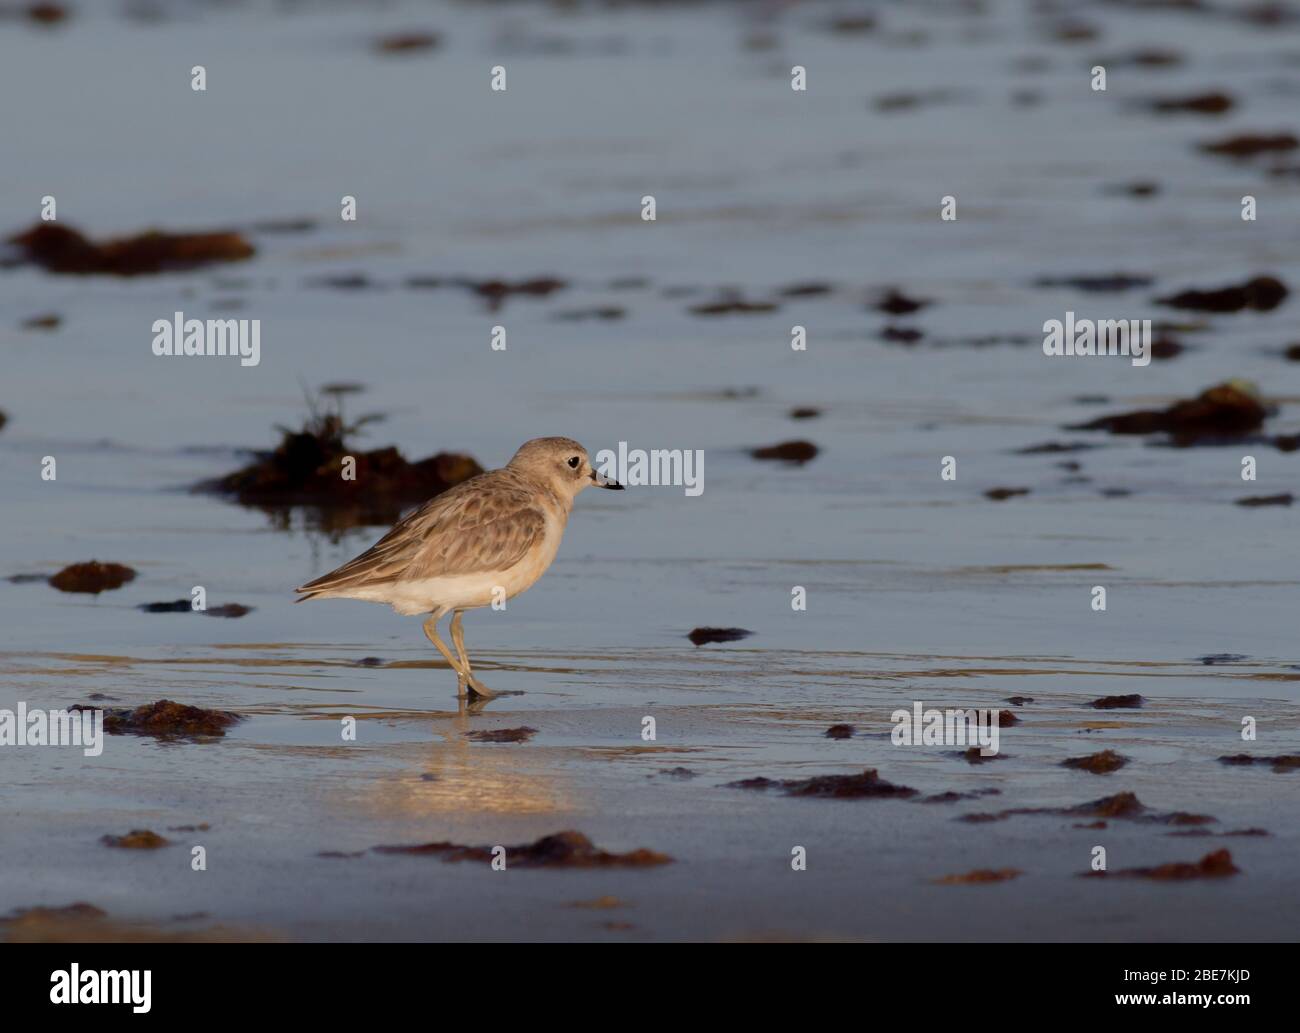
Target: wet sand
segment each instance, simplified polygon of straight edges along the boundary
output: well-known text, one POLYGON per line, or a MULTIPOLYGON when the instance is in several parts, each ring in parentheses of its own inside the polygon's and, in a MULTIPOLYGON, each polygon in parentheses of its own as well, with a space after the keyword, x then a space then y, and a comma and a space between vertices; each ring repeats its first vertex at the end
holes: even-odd
POLYGON ((828 32, 823 5, 802 4, 764 28, 725 5, 558 16, 545 6, 205 14, 144 26, 87 11, 54 30, 0 26, 0 63, 17 81, 50 82, 43 119, 8 119, 0 232, 28 229, 42 194, 58 195, 60 220, 100 238, 148 228, 245 228, 258 253, 241 264, 128 279, 62 276, 31 266, 1 270, 0 576, 47 574, 91 558, 131 565, 135 580, 95 597, 0 580, 0 707, 182 702, 246 716, 216 742, 111 736, 101 758, 56 749, 0 748, 0 912, 86 901, 107 913, 47 930, 0 925, 0 936, 121 934, 308 939, 822 938, 1004 940, 1293 940, 1299 911, 1297 774, 1220 764, 1220 755, 1300 753, 1293 506, 1235 506, 1238 498, 1295 491, 1297 455, 1261 443, 1164 449, 1148 438, 1063 429, 1110 413, 1166 406, 1236 376, 1261 385, 1268 436, 1300 432, 1293 296, 1275 311, 1187 314, 1154 299, 1268 275, 1300 285, 1300 179, 1267 171, 1288 158, 1236 162, 1197 147, 1239 133, 1293 131, 1300 56, 1291 36, 1232 19, 1085 4, 1098 39, 1064 43, 1013 3, 978 14, 885 8, 873 33, 828 32), (364 382, 348 411, 386 413, 359 441, 416 458, 451 449, 496 467, 527 437, 565 433, 590 447, 704 448, 704 495, 667 487, 580 497, 556 566, 504 612, 470 613, 465 633, 488 686, 522 693, 458 714, 453 679, 412 621, 360 602, 291 603, 291 589, 370 545, 383 528, 325 529, 301 510, 275 516, 189 489, 237 468, 303 417, 302 384, 364 382), (372 852, 383 844, 524 844, 569 828, 608 851, 659 850, 673 863, 637 869, 529 870, 372 852), (1171 360, 1046 359, 1039 327, 1069 309, 1088 317, 1203 321, 1171 360), (913 703, 1014 708, 997 763, 969 764, 947 747, 893 747, 888 716, 913 703), (262 319, 262 364, 153 357, 148 326, 175 312, 262 319), (1211 814, 1210 837, 1159 824, 1035 814, 969 823, 962 814, 1068 806, 1131 790, 1151 811, 1211 814), (820 800, 727 786, 754 777, 789 780, 868 769, 919 792, 911 799, 820 800), (1241 874, 1214 880, 1079 879, 1099 844, 1116 870, 1195 860, 1226 846, 1241 874), (1093 59, 1158 44, 1184 56, 1173 68, 1111 66, 1107 93, 1086 88, 1093 59), (1216 88, 1238 100, 1226 115, 1155 114, 1135 102, 1216 88), (504 297, 416 280, 561 278, 553 294, 504 297), (190 594, 254 608, 231 621, 137 609, 190 594), (425 26, 443 36, 432 50, 384 55, 372 39, 425 26), (1151 285, 1101 293, 1037 280, 1126 272, 1151 285), (756 461, 748 450, 802 438, 821 450, 802 466, 756 461), (1130 762, 1108 776, 1059 767, 1062 760, 1111 748, 1130 762), (99 839, 149 828, 173 842, 157 850, 114 850, 99 839), (696 626, 749 628, 749 639, 694 647, 685 636, 696 626), (696 314, 732 289, 775 310, 696 314), (1024 874, 982 886, 935 883, 979 868, 1024 874), (889 288, 930 303, 907 314, 877 308, 889 288), (210 70, 206 95, 180 80, 199 49, 210 70), (472 742, 467 732, 530 727, 518 743, 472 742), (1136 693, 1141 709, 1094 710, 1096 698, 1136 693), (1079 452, 1017 454, 1044 441, 1095 445, 1079 452), (255 223, 304 217, 311 229, 268 233, 255 223), (488 92, 487 67, 509 66, 508 93, 488 92), (359 197, 359 223, 337 220, 342 194, 359 197), (809 93, 788 89, 795 60, 810 68, 809 93), (938 804, 923 797, 993 789, 999 794, 938 804), (1259 195, 1259 221, 1239 220, 1242 194, 1259 195), (907 91, 938 94, 922 104, 876 103, 907 91), (944 194, 959 198, 957 223, 936 217, 944 194), (1142 180, 1160 184, 1148 198, 1111 189, 1142 180), (659 198, 657 223, 637 217, 645 193, 659 198), (1259 480, 1240 480, 1241 455, 1258 456, 1259 480), (808 352, 789 349, 793 324, 809 328, 808 352), (496 323, 510 329, 506 353, 488 347, 496 323), (208 871, 189 870, 194 844, 207 847, 208 871), (1258 741, 1240 741, 1241 717, 1258 719, 1258 741), (790 610, 793 585, 808 588, 808 611, 790 610), (957 481, 939 479, 942 456, 958 458, 957 481), (1095 584, 1108 587, 1107 612, 1089 608, 1095 584), (39 479, 45 455, 58 457, 58 481, 39 479), (792 847, 807 848, 807 871, 791 871, 792 847))
POLYGON ((1215 762, 1240 711, 1263 715, 1261 738, 1295 735, 1300 713, 1267 666, 939 657, 749 649, 704 653, 687 648, 493 654, 483 676, 529 689, 474 716, 412 700, 447 694, 449 676, 411 648, 392 648, 387 666, 355 668, 368 647, 278 643, 169 651, 163 656, 5 655, 6 681, 19 680, 30 699, 130 683, 138 699, 178 690, 201 705, 229 705, 231 683, 246 686, 248 720, 214 743, 170 744, 126 736, 111 739, 101 763, 50 750, 28 750, 7 818, 3 903, 19 906, 87 899, 112 915, 173 933, 220 926, 306 939, 803 937, 978 940, 1287 939, 1296 884, 1293 776, 1215 762), (671 865, 637 870, 491 870, 489 865, 372 853, 377 844, 521 844, 572 827, 606 850, 648 847, 674 857, 671 865), (999 762, 972 766, 946 748, 895 748, 887 714, 905 695, 939 707, 997 702, 1005 692, 1033 696, 1002 736, 999 762), (1101 831, 1084 818, 1024 814, 992 824, 963 822, 961 816, 1022 807, 1066 807, 1128 790, 1154 811, 1188 809, 1215 817, 1210 836, 1173 835, 1184 827, 1113 820, 1101 831), (726 783, 762 775, 793 779, 865 768, 925 794, 905 800, 814 800, 729 787, 726 783), (1077 880, 1100 843, 1116 869, 1194 859, 1226 845, 1243 874, 1225 885, 1077 880), (101 833, 143 826, 174 841, 157 851, 111 851, 96 842, 101 833), (1060 759, 1112 746, 1131 763, 1104 777, 1058 767, 1060 759), (1003 886, 934 886, 933 880, 971 869, 1009 867, 1025 873, 1003 886), (1121 685, 1149 698, 1140 711, 1094 711, 1080 703, 1121 685), (525 745, 468 742, 466 732, 525 725, 539 730, 525 745), (206 846, 208 872, 188 871, 188 848, 206 846), (954 803, 924 802, 925 795, 999 791, 954 803), (340 741, 339 715, 358 717, 357 742, 340 741), (823 732, 838 721, 856 726, 852 740, 830 741, 823 732), (791 847, 807 848, 808 871, 789 870, 791 847), (656 716, 658 741, 640 741, 641 719, 656 716), (577 907, 603 897, 618 898, 618 908, 577 907), (1262 826, 1269 837, 1221 836, 1262 826), (39 813, 22 805, 39 793, 39 813))

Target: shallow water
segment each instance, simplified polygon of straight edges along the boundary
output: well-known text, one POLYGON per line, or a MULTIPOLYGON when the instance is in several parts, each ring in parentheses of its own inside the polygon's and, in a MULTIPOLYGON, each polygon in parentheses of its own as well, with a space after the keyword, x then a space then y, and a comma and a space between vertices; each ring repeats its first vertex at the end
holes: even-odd
POLYGON ((0 749, 0 910, 89 900, 115 918, 169 931, 226 927, 287 938, 865 937, 887 939, 1275 939, 1295 936, 1296 776, 1217 764, 1219 754, 1293 754, 1300 746, 1293 509, 1234 507, 1234 498, 1294 491, 1297 457, 1262 445, 1174 450, 1061 426, 1184 397, 1232 376, 1254 379, 1278 409, 1268 433, 1300 431, 1294 372, 1279 350, 1297 338, 1293 299, 1275 312, 1209 316, 1179 357, 1138 369, 1121 359, 1046 359, 1039 327, 1051 317, 1199 319, 1152 303, 1154 296, 1271 274, 1296 285, 1300 180, 1194 152, 1194 143, 1247 131, 1294 131, 1300 43, 1294 27, 1265 30, 1225 18, 1070 4, 1101 36, 1089 44, 1052 43, 1022 5, 884 7, 874 34, 826 32, 827 6, 804 3, 765 23, 733 5, 561 14, 544 5, 214 10, 180 4, 158 25, 87 12, 52 32, 0 24, 0 65, 9 84, 44 83, 36 118, 22 90, 7 89, 0 231, 24 230, 51 193, 62 221, 97 236, 309 216, 320 224, 305 234, 253 233, 253 262, 129 281, 0 269, 1 575, 46 573, 91 557, 131 564, 137 580, 96 598, 0 580, 0 707, 69 705, 101 692, 126 707, 167 697, 248 716, 220 742, 176 745, 116 736, 94 761, 70 750, 0 749), (466 638, 489 686, 525 693, 458 715, 452 678, 411 620, 353 601, 291 606, 292 588, 359 552, 383 531, 365 527, 336 540, 187 489, 238 465, 303 415, 302 384, 365 382, 348 411, 387 413, 362 445, 396 444, 412 459, 451 448, 496 467, 527 437, 564 433, 597 448, 703 448, 704 495, 667 486, 581 496, 554 568, 523 598, 467 617, 466 638), (677 859, 664 869, 510 873, 410 856, 317 857, 387 843, 517 844, 572 826, 606 849, 654 848, 677 859), (996 764, 971 766, 940 748, 896 748, 883 736, 897 707, 988 704, 1031 695, 996 764), (1219 831, 1263 826, 1270 838, 1167 838, 1164 827, 1115 822, 1102 832, 1039 814, 978 826, 952 820, 966 811, 1075 804, 1129 789, 1151 808, 1214 814, 1219 831), (1002 795, 956 804, 806 800, 724 787, 733 779, 846 773, 866 767, 926 793, 999 787, 1002 795), (152 356, 149 325, 175 312, 262 319, 262 364, 152 356), (1076 881, 1100 843, 1116 868, 1194 859, 1226 844, 1244 874, 1208 882, 1076 881), (491 310, 466 290, 404 287, 417 275, 567 279, 569 289, 491 310), (149 854, 100 847, 100 835, 204 822, 209 871, 191 873, 184 845, 149 854), (687 311, 729 285, 762 300, 784 285, 826 280, 832 294, 782 300, 778 313, 701 318, 687 311), (1240 101, 1225 118, 1153 116, 1134 100, 1212 88, 1240 101), (1087 88, 1093 59, 1146 45, 1182 50, 1183 66, 1154 72, 1110 63, 1106 93, 1087 88), (1155 285, 1112 295, 1033 286, 1039 276, 1119 272, 1154 275, 1155 285), (240 620, 138 612, 137 605, 189 595, 256 607, 240 620), (374 35, 417 27, 444 32, 439 50, 393 58, 369 49, 374 35), (744 450, 798 437, 823 449, 803 468, 757 463, 744 450), (1109 777, 1059 769, 1057 760, 1112 747, 1132 762, 1109 777), (887 114, 869 101, 899 91, 949 89, 953 100, 887 114), (914 316, 889 317, 867 305, 888 285, 934 302, 914 316), (928 880, 980 867, 1025 870, 1000 886, 934 886, 928 880), (684 636, 696 625, 744 626, 751 639, 695 649, 684 636), (469 743, 466 729, 536 727, 527 744, 469 743), (1150 702, 1140 711, 1092 711, 1095 697, 1138 692, 1150 702), (1012 453, 1052 439, 1102 446, 1061 456, 1012 453), (359 271, 374 285, 357 291, 311 285, 314 278, 359 271), (1107 186, 1151 179, 1163 189, 1148 201, 1106 193, 1107 186), (879 340, 889 323, 926 331, 913 348, 879 340), (571 321, 562 312, 623 305, 625 319, 571 321), (607 893, 630 906, 605 912, 564 906, 607 893), (19 327, 42 311, 63 315, 54 332, 19 327), (336 222, 341 195, 358 196, 359 222, 336 222), (488 67, 506 63, 510 90, 488 91, 488 67), (1033 491, 998 504, 982 493, 1003 484, 1033 491), (790 64, 808 66, 809 92, 788 89, 790 64), (361 718, 358 743, 340 741, 338 718, 361 718), (207 93, 188 89, 192 64, 208 65, 207 93), (936 218, 943 194, 959 198, 955 224, 936 218), (1241 455, 1257 455, 1259 481, 1240 481, 1241 455), (836 721, 858 726, 849 742, 822 737, 836 721), (1242 194, 1258 196, 1259 220, 1240 221, 1242 194), (793 324, 809 328, 806 354, 788 347, 793 324), (808 871, 790 871, 791 846, 808 847, 808 871), (1245 715, 1259 719, 1259 742, 1240 742, 1245 715), (744 45, 758 30, 776 33, 774 50, 744 45), (657 196, 658 221, 638 218, 645 193, 657 196), (506 353, 487 343, 498 322, 510 333, 506 353), (808 611, 791 611, 793 585, 808 588, 808 611), (957 457, 957 481, 939 479, 942 456, 957 457), (58 458, 58 481, 40 480, 44 455, 58 458), (1089 608, 1096 584, 1109 589, 1106 613, 1089 608), (817 420, 788 419, 803 404, 825 410, 817 420), (1026 343, 972 346, 992 334, 1026 343))

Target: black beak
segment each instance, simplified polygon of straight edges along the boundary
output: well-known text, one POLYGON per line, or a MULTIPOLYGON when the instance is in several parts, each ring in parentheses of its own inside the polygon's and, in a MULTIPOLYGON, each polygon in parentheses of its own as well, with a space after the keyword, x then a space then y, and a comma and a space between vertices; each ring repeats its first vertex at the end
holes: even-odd
POLYGON ((593 469, 591 476, 591 480, 596 486, 610 490, 624 490, 624 486, 616 481, 608 480, 602 481, 593 469))

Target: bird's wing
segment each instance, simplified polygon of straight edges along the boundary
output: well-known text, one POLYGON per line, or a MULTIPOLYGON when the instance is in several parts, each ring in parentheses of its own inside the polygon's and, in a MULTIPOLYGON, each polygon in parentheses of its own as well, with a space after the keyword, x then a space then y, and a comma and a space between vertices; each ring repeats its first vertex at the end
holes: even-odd
POLYGON ((534 492, 500 470, 471 479, 431 499, 399 522, 371 548, 339 568, 302 586, 298 591, 310 593, 409 580, 503 570, 515 565, 544 534, 546 519, 534 492))
POLYGON ((405 580, 508 570, 520 561, 545 534, 546 516, 533 492, 515 489, 498 489, 471 494, 447 509, 422 537, 422 544, 404 573, 405 580))

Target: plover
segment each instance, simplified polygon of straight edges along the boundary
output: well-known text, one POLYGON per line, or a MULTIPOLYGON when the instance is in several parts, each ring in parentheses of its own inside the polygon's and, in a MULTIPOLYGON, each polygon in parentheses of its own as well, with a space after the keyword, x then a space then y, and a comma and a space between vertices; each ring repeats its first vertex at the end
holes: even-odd
POLYGON ((388 603, 402 615, 429 614, 423 630, 458 676, 458 696, 487 697, 495 695, 474 676, 465 647, 461 624, 463 611, 514 597, 535 583, 555 559, 575 496, 590 485, 621 490, 623 485, 597 475, 583 446, 568 437, 546 437, 525 442, 504 468, 482 473, 429 500, 400 521, 370 549, 340 567, 298 588, 300 602, 315 598, 348 598, 388 603), (449 612, 453 614, 450 627, 456 658, 438 635, 437 622, 449 612))

